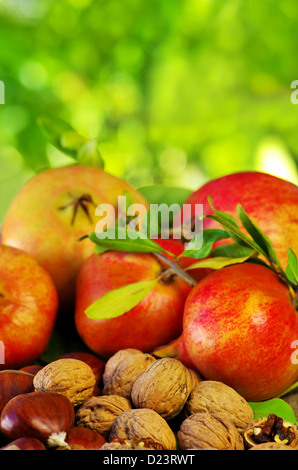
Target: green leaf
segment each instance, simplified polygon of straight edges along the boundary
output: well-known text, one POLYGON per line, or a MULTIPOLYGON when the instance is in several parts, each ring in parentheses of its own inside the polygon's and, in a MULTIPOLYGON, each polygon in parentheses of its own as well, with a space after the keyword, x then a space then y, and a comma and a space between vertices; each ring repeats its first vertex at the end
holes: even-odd
POLYGON ((223 239, 229 238, 229 234, 227 232, 220 229, 207 229, 202 232, 198 232, 191 240, 186 246, 184 252, 179 256, 184 256, 191 257, 199 259, 207 257, 211 253, 213 245, 216 241, 223 239))
POLYGON ((43 133, 48 141, 59 150, 74 158, 77 156, 77 151, 81 146, 87 142, 87 139, 83 137, 78 135, 74 129, 65 121, 61 119, 57 118, 52 118, 48 116, 40 116, 37 121, 43 133))
POLYGON ((94 252, 96 254, 100 254, 105 252, 109 250, 108 249, 100 246, 101 245, 95 245, 94 252))
POLYGON ((145 298, 158 282, 158 278, 150 281, 143 281, 130 284, 121 287, 108 292, 87 308, 85 312, 89 318, 98 320, 103 319, 111 319, 122 315, 129 311, 145 298))
POLYGON ((249 247, 258 253, 265 257, 266 257, 266 254, 262 248, 253 240, 247 235, 239 229, 237 222, 234 218, 228 215, 228 216, 222 212, 214 209, 214 215, 210 214, 205 216, 206 217, 216 221, 222 226, 234 241, 242 246, 249 247))
POLYGON ((288 256, 286 270, 286 274, 290 282, 294 284, 298 284, 298 266, 297 257, 293 250, 289 249, 286 251, 288 252, 288 256))
POLYGON ((210 254, 211 257, 215 257, 222 256, 232 258, 237 258, 250 255, 255 254, 255 252, 252 248, 244 246, 239 245, 235 243, 229 243, 231 244, 226 244, 218 246, 219 247, 214 248, 210 254))
POLYGON ((211 257, 207 259, 202 260, 191 265, 185 268, 186 271, 199 268, 208 268, 217 270, 230 265, 239 264, 244 262, 248 260, 247 259, 251 257, 254 252, 253 252, 248 255, 241 257, 237 258, 223 257, 211 257))
POLYGON ((174 256, 173 254, 166 250, 149 238, 142 232, 137 232, 140 236, 139 238, 135 238, 136 232, 125 227, 110 227, 105 232, 97 233, 93 232, 89 234, 89 239, 97 245, 103 248, 111 250, 130 252, 155 253, 167 253, 170 255, 174 256))
POLYGON ((79 134, 64 120, 57 118, 52 118, 48 116, 40 116, 37 121, 44 135, 49 142, 60 151, 73 158, 78 164, 103 168, 104 163, 98 149, 97 142, 94 140, 89 139, 79 134))
POLYGON ((232 216, 221 211, 215 209, 212 201, 211 196, 208 196, 208 200, 210 205, 213 210, 214 214, 209 214, 204 217, 206 217, 216 221, 227 231, 232 239, 238 244, 242 246, 250 247, 257 251, 256 248, 261 249, 258 245, 253 242, 250 238, 239 229, 239 225, 236 219, 232 216))
POLYGON ((280 398, 274 398, 266 401, 256 402, 249 402, 249 406, 250 405, 254 413, 254 419, 265 417, 272 413, 283 419, 292 423, 297 424, 297 423, 294 411, 288 403, 284 400, 280 398))
POLYGON ((272 262, 280 269, 281 269, 280 263, 278 259, 272 244, 267 236, 255 223, 248 215, 240 204, 237 207, 237 212, 240 219, 244 228, 245 228, 252 238, 261 248, 266 254, 268 260, 272 262))
POLYGON ((214 205, 213 204, 211 196, 208 196, 208 200, 211 207, 215 215, 216 215, 223 220, 222 221, 226 223, 228 226, 232 225, 237 228, 239 228, 239 225, 237 220, 231 215, 219 210, 215 209, 214 205))

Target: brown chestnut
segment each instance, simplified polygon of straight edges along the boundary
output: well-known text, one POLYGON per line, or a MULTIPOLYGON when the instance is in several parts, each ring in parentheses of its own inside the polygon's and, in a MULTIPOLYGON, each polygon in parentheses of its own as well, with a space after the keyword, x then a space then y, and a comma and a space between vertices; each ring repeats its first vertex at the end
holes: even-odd
POLYGON ((106 443, 106 439, 102 435, 95 431, 89 428, 86 428, 74 426, 68 433, 65 441, 68 443, 71 450, 98 450, 102 445, 106 443))
POLYGON ((29 393, 34 391, 33 381, 34 375, 24 371, 14 370, 2 370, 0 373, 0 415, 2 410, 8 401, 14 397, 21 394, 29 393))
POLYGON ((65 440, 67 434, 74 424, 75 415, 73 406, 68 398, 60 393, 52 392, 35 392, 19 395, 11 399, 5 406, 2 411, 0 421, 0 428, 4 435, 12 440, 22 437, 33 437, 38 439, 49 447, 54 447, 66 445, 65 440))
POLYGON ((35 438, 27 437, 23 437, 12 441, 8 444, 0 448, 0 450, 46 450, 46 449, 43 443, 39 440, 35 438))
POLYGON ((20 371, 24 371, 30 373, 34 375, 40 370, 44 367, 43 366, 35 365, 29 365, 27 366, 26 366, 20 369, 20 371))

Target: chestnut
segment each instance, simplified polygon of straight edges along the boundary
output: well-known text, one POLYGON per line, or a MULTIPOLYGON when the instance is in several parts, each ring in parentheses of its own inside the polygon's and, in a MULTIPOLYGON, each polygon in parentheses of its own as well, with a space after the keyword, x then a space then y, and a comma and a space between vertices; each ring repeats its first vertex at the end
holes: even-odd
POLYGON ((0 450, 47 450, 42 442, 35 438, 27 437, 23 437, 12 441, 6 445, 0 448, 0 450))
POLYGON ((65 437, 70 430, 74 423, 75 415, 73 406, 68 398, 60 393, 52 392, 38 392, 37 391, 19 395, 11 399, 4 407, 1 414, 0 423, 0 428, 4 435, 12 440, 22 437, 33 437, 38 439, 48 447, 67 446, 65 442, 65 437))
POLYGON ((106 439, 102 435, 95 431, 89 428, 85 428, 76 426, 73 426, 67 435, 65 440, 69 446, 73 450, 98 450, 102 445, 106 443, 106 439))
POLYGON ((34 375, 24 371, 14 370, 2 370, 0 373, 0 415, 2 410, 8 401, 14 397, 21 394, 29 393, 34 391, 34 387, 33 382, 34 375))
POLYGON ((40 370, 44 367, 43 366, 37 365, 29 365, 27 366, 26 366, 20 369, 20 371, 23 371, 28 372, 34 375, 40 370))

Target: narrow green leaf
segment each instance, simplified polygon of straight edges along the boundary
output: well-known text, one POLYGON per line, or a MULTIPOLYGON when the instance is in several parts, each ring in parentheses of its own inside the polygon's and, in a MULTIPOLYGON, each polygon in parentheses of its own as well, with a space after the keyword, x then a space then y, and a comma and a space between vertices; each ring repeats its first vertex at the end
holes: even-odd
POLYGON ((280 263, 278 259, 272 244, 268 237, 255 223, 248 215, 240 204, 237 207, 237 212, 240 219, 244 228, 245 228, 252 238, 261 248, 266 254, 269 261, 274 263, 280 269, 280 263))
POLYGON ((218 215, 207 215, 206 217, 210 218, 216 221, 221 224, 230 236, 234 241, 242 246, 249 247, 258 253, 265 257, 266 257, 266 253, 262 249, 257 243, 244 233, 232 223, 218 215))
POLYGON ((274 398, 266 401, 256 402, 249 402, 249 406, 250 405, 254 413, 254 419, 265 417, 272 413, 283 419, 292 423, 297 424, 297 422, 294 411, 290 405, 284 400, 279 398, 274 398))
POLYGON ((111 319, 122 315, 129 311, 145 298, 158 282, 158 278, 150 281, 143 281, 130 284, 121 287, 113 290, 107 293, 97 300, 86 309, 85 313, 90 318, 99 320, 102 319, 111 319))
POLYGON ((184 251, 181 256, 193 257, 199 259, 207 257, 211 253, 213 245, 216 241, 229 238, 229 234, 225 231, 220 229, 207 229, 202 232, 198 232, 191 240, 186 246, 184 251))
POLYGON ((211 196, 209 194, 208 199, 209 203, 215 215, 216 215, 222 219, 226 224, 236 226, 234 227, 239 228, 239 225, 237 220, 231 215, 219 210, 215 209, 215 208, 213 204, 211 196))
POLYGON ((104 232, 96 234, 95 232, 90 233, 89 236, 90 240, 100 247, 111 250, 130 252, 155 253, 167 253, 170 255, 175 256, 174 255, 160 246, 160 245, 149 238, 142 232, 138 232, 140 236, 139 238, 133 238, 136 236, 136 232, 125 227, 111 227, 104 232))
POLYGON ((250 255, 255 254, 254 248, 239 245, 235 243, 229 243, 231 244, 226 244, 218 246, 219 247, 214 248, 210 254, 211 257, 215 257, 222 256, 232 258, 237 258, 250 255))
POLYGON ((246 260, 252 256, 253 252, 251 254, 241 257, 237 258, 223 257, 212 257, 205 259, 204 259, 189 266, 185 268, 186 271, 199 268, 208 268, 217 270, 230 265, 239 264, 245 262, 246 260))
POLYGON ((48 141, 59 150, 65 153, 73 158, 76 158, 78 149, 85 143, 87 142, 87 139, 83 137, 78 135, 74 129, 65 121, 61 119, 57 118, 53 118, 48 116, 40 116, 37 121, 43 133, 48 141))
POLYGON ((295 283, 293 284, 298 284, 298 266, 297 257, 293 250, 289 249, 286 251, 288 252, 288 256, 286 270, 286 274, 290 282, 295 283))
POLYGON ((101 245, 95 245, 94 252, 96 254, 101 254, 107 251, 108 251, 108 249, 100 246, 101 245))

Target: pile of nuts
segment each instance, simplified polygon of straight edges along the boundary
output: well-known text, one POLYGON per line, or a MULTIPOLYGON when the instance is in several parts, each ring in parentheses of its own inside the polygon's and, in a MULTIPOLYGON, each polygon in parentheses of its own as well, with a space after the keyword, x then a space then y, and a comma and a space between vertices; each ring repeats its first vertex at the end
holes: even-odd
POLYGON ((260 419, 254 419, 253 411, 246 400, 230 387, 220 382, 202 379, 197 372, 186 367, 179 360, 171 358, 158 359, 151 355, 135 349, 125 349, 117 352, 105 363, 91 354, 76 353, 70 354, 35 370, 0 371, 0 428, 6 441, 0 450, 47 449, 64 450, 117 450, 121 449, 136 450, 249 450, 291 450, 298 449, 298 426, 272 414, 260 419))

